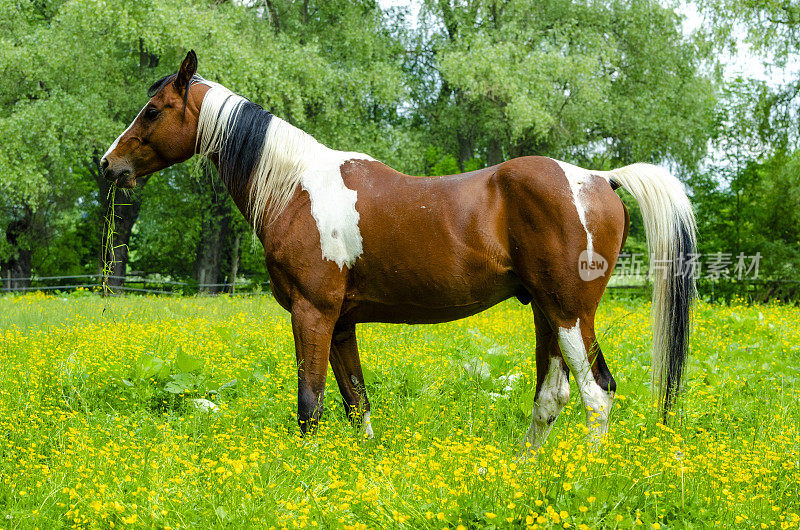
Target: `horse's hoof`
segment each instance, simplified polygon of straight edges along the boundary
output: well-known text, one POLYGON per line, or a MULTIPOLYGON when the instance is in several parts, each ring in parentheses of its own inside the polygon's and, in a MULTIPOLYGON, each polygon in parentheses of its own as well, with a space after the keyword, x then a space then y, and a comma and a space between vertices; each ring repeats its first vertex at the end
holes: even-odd
POLYGON ((371 425, 370 418, 370 412, 368 411, 364 413, 362 418, 361 431, 361 435, 367 439, 374 439, 374 433, 371 425))

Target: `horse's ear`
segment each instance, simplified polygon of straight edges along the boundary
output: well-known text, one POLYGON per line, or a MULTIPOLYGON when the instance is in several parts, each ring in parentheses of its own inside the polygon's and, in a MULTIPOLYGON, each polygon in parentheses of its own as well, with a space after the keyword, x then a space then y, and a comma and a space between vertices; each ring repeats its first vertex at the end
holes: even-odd
POLYGON ((182 63, 174 83, 175 88, 180 92, 186 90, 197 70, 197 57, 194 50, 190 50, 182 63))

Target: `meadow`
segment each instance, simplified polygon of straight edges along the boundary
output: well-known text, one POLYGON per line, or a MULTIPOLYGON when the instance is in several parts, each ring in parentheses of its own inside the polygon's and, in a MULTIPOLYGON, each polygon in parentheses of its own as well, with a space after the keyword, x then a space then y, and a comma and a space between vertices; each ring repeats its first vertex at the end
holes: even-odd
POLYGON ((528 425, 535 378, 533 321, 530 309, 512 300, 470 319, 434 326, 361 325, 358 330, 376 438, 365 440, 347 423, 336 384, 329 371, 325 417, 317 436, 301 439, 296 423, 296 372, 289 317, 270 297, 126 297, 107 299, 80 293, 67 296, 28 295, 0 297, 0 528, 235 528, 260 527, 375 528, 798 528, 800 513, 800 308, 778 304, 762 306, 698 304, 684 394, 669 428, 658 423, 649 395, 649 303, 635 300, 606 299, 600 308, 597 327, 605 355, 619 385, 609 434, 599 452, 587 447, 577 389, 537 458, 523 462, 515 459, 528 425), (187 399, 207 396, 220 406, 216 413, 195 409, 187 399))

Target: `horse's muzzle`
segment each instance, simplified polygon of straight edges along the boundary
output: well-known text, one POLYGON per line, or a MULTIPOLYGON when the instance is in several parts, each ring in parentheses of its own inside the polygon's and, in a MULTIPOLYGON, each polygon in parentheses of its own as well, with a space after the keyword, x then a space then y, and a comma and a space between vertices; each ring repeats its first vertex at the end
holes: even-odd
POLYGON ((111 167, 110 163, 106 157, 101 160, 100 166, 103 177, 110 182, 115 182, 118 186, 123 188, 132 187, 135 185, 135 178, 132 174, 131 168, 123 165, 111 167))

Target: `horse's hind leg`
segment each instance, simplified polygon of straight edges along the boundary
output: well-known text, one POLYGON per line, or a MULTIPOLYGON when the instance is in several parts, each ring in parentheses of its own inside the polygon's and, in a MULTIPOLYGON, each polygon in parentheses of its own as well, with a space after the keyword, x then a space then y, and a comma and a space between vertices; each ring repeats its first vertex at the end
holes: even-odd
POLYGON ((596 340, 593 314, 586 314, 582 317, 565 318, 562 312, 551 308, 544 311, 534 306, 537 346, 536 354, 537 368, 537 389, 531 424, 525 443, 528 450, 535 450, 542 445, 560 411, 569 400, 570 392, 568 374, 573 373, 586 414, 590 442, 597 445, 608 428, 609 414, 612 406, 616 383, 607 366, 596 340))
POLYGON ((342 327, 337 326, 334 331, 330 355, 330 363, 333 370, 344 401, 345 411, 349 419, 356 425, 360 424, 361 432, 372 438, 373 432, 370 421, 370 405, 367 395, 358 351, 355 326, 350 324, 342 327))
POLYGON ((536 332, 536 359, 537 381, 535 398, 531 416, 531 423, 527 433, 523 447, 523 454, 527 455, 537 450, 545 441, 557 417, 570 399, 569 370, 561 354, 557 336, 548 320, 536 305, 532 303, 536 332))
POLYGON ((594 315, 591 314, 575 318, 572 325, 563 322, 557 327, 558 343, 565 361, 574 375, 586 413, 587 424, 590 429, 589 441, 595 444, 599 443, 603 435, 607 432, 609 416, 611 410, 616 384, 610 373, 597 343, 594 328, 594 315))
POLYGON ((569 388, 567 377, 562 378, 553 365, 556 359, 565 373, 573 373, 586 414, 590 442, 597 444, 607 431, 610 412, 616 387, 616 383, 607 366, 597 342, 594 327, 594 315, 600 298, 587 290, 579 291, 569 288, 567 282, 555 284, 559 287, 548 291, 532 289, 537 341, 537 396, 528 440, 534 449, 541 445, 550 429, 542 423, 555 418, 545 413, 553 400, 550 396, 560 384, 566 387, 561 394, 568 400, 569 388))

